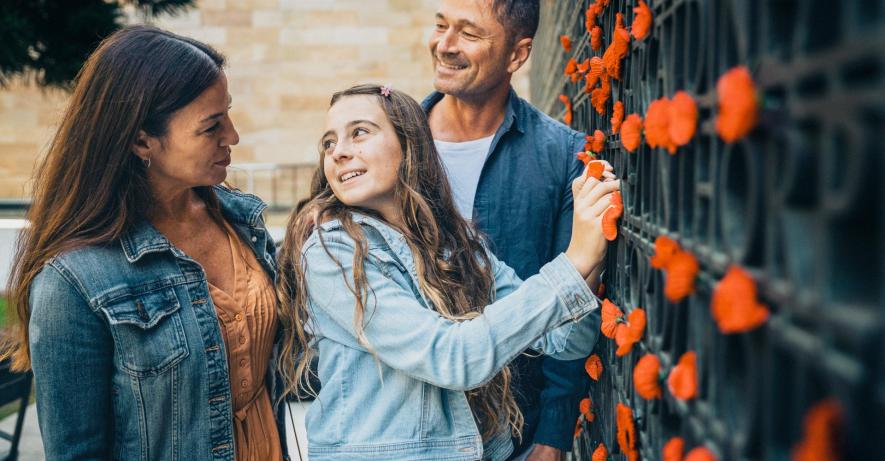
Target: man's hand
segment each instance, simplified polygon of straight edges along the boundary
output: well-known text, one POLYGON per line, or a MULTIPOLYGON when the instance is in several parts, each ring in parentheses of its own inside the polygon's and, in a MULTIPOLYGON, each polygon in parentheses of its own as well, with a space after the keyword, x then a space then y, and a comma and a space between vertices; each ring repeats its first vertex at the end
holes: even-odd
POLYGON ((558 449, 550 446, 539 444, 534 444, 532 450, 525 460, 528 461, 561 461, 562 457, 561 451, 558 449))

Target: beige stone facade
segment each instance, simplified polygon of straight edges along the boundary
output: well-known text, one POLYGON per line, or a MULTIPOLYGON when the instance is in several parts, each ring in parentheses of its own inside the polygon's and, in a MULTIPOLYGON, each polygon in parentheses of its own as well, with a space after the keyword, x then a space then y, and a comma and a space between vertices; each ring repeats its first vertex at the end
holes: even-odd
MULTIPOLYGON (((431 70, 427 40, 432 30, 436 0, 199 0, 196 8, 178 17, 155 19, 155 25, 208 42, 223 52, 229 59, 227 71, 233 100, 232 118, 241 135, 241 143, 234 148, 234 163, 314 164, 317 158, 317 144, 330 94, 358 82, 391 83, 419 100, 432 89, 431 70)), ((66 101, 66 94, 57 90, 45 90, 18 83, 0 93, 0 198, 18 198, 27 196, 29 178, 36 160, 43 153, 66 101)), ((528 98, 528 79, 526 70, 521 70, 515 84, 519 93, 528 98)))

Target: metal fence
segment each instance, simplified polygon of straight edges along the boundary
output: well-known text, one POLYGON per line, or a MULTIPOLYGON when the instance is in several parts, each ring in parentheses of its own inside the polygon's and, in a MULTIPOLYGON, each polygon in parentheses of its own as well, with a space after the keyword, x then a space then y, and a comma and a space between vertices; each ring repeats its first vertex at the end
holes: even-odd
MULTIPOLYGON (((603 115, 596 114, 582 85, 562 75, 569 56, 582 60, 603 54, 590 49, 584 13, 593 1, 542 1, 542 23, 535 41, 531 74, 533 102, 561 121, 564 114, 558 94, 571 97, 574 128, 590 133, 599 128, 608 136, 602 157, 610 161, 621 178, 625 209, 618 240, 611 246, 607 262, 606 296, 623 308, 643 307, 649 316, 645 336, 631 354, 616 358, 612 341, 602 336, 596 350, 605 368, 599 381, 590 385, 595 418, 576 439, 576 459, 587 459, 600 442, 606 444, 612 460, 626 459, 617 442, 616 405, 621 402, 632 408, 641 460, 662 459, 662 446, 673 436, 685 437, 686 447, 707 446, 720 460, 797 459, 792 452, 809 428, 802 426, 809 408, 819 402, 835 398, 842 410, 837 460, 885 459, 885 171, 884 150, 879 138, 885 131, 885 1, 873 0, 837 2, 790 0, 648 0, 655 16, 651 35, 642 41, 632 40, 619 80, 612 80, 612 96, 603 115), (644 114, 651 100, 687 90, 698 102, 699 124, 695 138, 673 156, 644 144, 629 154, 611 132, 612 100, 623 101, 627 113, 644 114), (758 283, 760 300, 771 308, 770 320, 754 332, 723 336, 710 316, 711 293, 731 263, 747 269, 758 283), (723 143, 714 130, 717 77, 736 65, 748 66, 763 97, 758 127, 746 138, 733 144, 723 143), (662 399, 648 401, 636 395, 632 379, 634 364, 646 352, 658 355, 664 373, 689 349, 697 352, 699 394, 694 400, 682 401, 665 392, 662 399), (696 292, 678 304, 669 303, 663 294, 664 276, 648 264, 657 235, 673 237, 700 262, 696 292), (567 54, 560 45, 559 35, 570 35, 573 49, 567 54)), ((611 36, 617 11, 631 24, 635 0, 612 0, 598 21, 606 38, 611 36)))

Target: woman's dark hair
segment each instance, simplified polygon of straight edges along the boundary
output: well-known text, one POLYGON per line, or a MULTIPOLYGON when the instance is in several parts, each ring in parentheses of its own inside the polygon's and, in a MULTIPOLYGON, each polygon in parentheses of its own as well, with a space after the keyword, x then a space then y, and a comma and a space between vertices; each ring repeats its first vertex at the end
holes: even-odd
MULTIPOLYGON (((224 61, 223 56, 211 47, 196 40, 148 26, 132 26, 118 31, 104 40, 88 59, 75 80, 75 86, 63 118, 44 158, 35 173, 32 205, 27 215, 30 225, 19 238, 9 285, 10 303, 17 315, 13 322, 16 331, 11 342, 3 347, 2 357, 12 356, 14 370, 30 369, 30 355, 28 345, 29 298, 31 282, 50 258, 73 248, 113 241, 139 220, 150 207, 150 195, 144 163, 131 151, 140 129, 155 137, 165 136, 171 115, 197 98, 220 78, 224 61)), ((198 193, 214 206, 215 200, 209 188, 199 188, 198 193)))

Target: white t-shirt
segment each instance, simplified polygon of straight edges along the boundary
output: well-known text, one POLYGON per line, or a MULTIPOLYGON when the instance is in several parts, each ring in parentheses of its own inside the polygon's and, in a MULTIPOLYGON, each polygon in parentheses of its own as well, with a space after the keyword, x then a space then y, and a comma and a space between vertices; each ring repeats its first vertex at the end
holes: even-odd
POLYGON ((449 142, 434 140, 435 145, 445 168, 450 186, 453 192, 455 203, 460 214, 468 220, 472 219, 474 199, 483 165, 488 157, 493 136, 462 142, 449 142))

